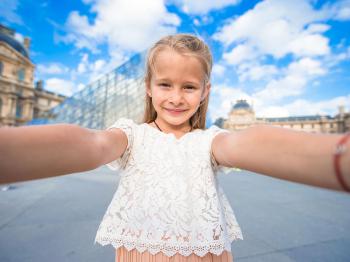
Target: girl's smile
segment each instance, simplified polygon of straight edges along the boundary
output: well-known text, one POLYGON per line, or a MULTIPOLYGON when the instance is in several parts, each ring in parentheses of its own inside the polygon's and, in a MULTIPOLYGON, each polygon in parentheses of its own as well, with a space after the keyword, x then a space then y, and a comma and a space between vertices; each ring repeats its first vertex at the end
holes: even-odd
POLYGON ((166 109, 170 114, 175 115, 179 115, 184 112, 187 110, 178 110, 174 109, 176 110, 166 109))

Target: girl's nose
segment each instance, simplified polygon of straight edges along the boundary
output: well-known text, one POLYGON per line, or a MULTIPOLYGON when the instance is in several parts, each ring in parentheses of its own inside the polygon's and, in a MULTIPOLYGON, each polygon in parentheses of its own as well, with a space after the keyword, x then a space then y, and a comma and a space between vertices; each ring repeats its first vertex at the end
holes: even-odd
POLYGON ((174 89, 173 92, 171 92, 170 96, 169 101, 175 103, 173 104, 177 104, 181 102, 183 97, 182 91, 180 90, 174 89))

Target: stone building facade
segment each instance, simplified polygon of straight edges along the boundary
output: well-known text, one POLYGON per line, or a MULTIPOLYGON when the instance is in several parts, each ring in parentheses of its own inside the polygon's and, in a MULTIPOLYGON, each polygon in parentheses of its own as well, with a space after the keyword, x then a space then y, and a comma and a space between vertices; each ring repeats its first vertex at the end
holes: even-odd
POLYGON ((29 57, 30 39, 25 37, 23 44, 14 38, 15 31, 0 24, 0 126, 17 126, 22 125, 34 118, 39 117, 53 107, 61 103, 66 97, 43 89, 41 80, 34 87, 34 74, 35 66, 29 57))
POLYGON ((345 112, 345 106, 338 106, 338 114, 332 117, 327 115, 316 115, 300 116, 288 117, 266 118, 257 118, 253 109, 246 100, 237 100, 229 114, 227 119, 220 118, 216 120, 215 124, 223 128, 231 130, 241 130, 254 125, 263 124, 268 124, 280 127, 315 133, 342 133, 350 131, 350 112, 345 112))

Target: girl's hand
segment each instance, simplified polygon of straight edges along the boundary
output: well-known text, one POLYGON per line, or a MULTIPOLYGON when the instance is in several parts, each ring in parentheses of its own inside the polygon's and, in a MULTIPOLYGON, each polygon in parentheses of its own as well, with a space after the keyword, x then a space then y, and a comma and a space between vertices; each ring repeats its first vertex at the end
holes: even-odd
MULTIPOLYGON (((333 189, 342 191, 343 190, 336 177, 333 165, 333 155, 335 151, 335 146, 342 136, 341 134, 334 134, 310 133, 265 125, 257 125, 241 131, 220 134, 215 137, 213 141, 212 148, 213 154, 217 162, 221 165, 229 167, 235 167, 278 178, 319 187, 333 189)), ((341 157, 340 167, 346 184, 350 186, 350 149, 341 157)))

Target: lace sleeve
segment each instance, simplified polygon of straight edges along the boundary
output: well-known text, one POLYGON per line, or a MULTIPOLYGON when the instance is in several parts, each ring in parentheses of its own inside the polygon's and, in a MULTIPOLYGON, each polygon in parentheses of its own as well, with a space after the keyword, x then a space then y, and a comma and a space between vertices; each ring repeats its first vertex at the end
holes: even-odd
POLYGON ((105 130, 109 130, 114 128, 118 128, 122 130, 126 135, 128 140, 128 144, 126 149, 122 156, 106 164, 106 166, 113 170, 125 169, 128 163, 132 150, 134 138, 134 130, 135 124, 131 119, 121 118, 120 118, 112 125, 105 130))
MULTIPOLYGON (((224 173, 226 174, 230 172, 231 170, 231 168, 220 165, 219 165, 214 156, 212 150, 211 146, 210 147, 210 159, 212 168, 215 173, 224 173)), ((210 145, 213 145, 212 144, 213 140, 216 136, 217 135, 221 133, 229 132, 228 130, 220 128, 214 125, 210 127, 210 138, 209 136, 210 141, 210 145)))

